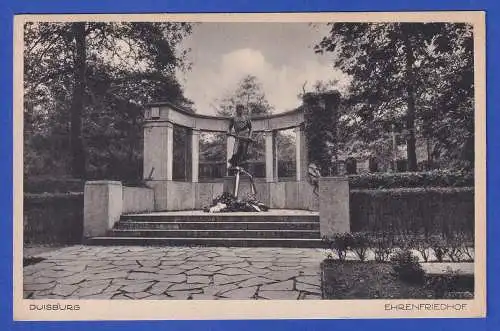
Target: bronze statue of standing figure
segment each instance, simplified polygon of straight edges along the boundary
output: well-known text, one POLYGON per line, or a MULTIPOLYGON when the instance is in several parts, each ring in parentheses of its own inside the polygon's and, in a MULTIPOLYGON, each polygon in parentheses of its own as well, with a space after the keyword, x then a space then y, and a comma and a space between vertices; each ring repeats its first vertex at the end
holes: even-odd
POLYGON ((257 192, 255 186, 252 174, 243 168, 244 163, 248 158, 248 152, 250 144, 255 142, 252 138, 252 124, 248 116, 244 116, 244 107, 241 105, 236 105, 236 113, 234 117, 230 119, 227 135, 235 138, 233 153, 231 157, 228 161, 228 171, 234 173, 234 193, 224 192, 212 201, 212 205, 204 208, 205 212, 213 213, 222 212, 238 212, 242 211, 249 212, 262 212, 270 209, 265 204, 258 200, 256 196, 257 192), (240 198, 238 197, 241 173, 250 178, 251 190, 247 197, 240 198))
POLYGON ((252 123, 248 116, 243 115, 244 105, 237 105, 235 117, 231 118, 228 130, 227 135, 235 138, 235 140, 232 157, 228 160, 228 170, 234 170, 235 174, 234 197, 238 196, 240 177, 240 172, 246 175, 250 178, 251 186, 251 194, 255 196, 256 191, 252 175, 242 167, 243 162, 247 160, 248 156, 248 151, 250 144, 255 141, 251 138, 252 132, 252 123))

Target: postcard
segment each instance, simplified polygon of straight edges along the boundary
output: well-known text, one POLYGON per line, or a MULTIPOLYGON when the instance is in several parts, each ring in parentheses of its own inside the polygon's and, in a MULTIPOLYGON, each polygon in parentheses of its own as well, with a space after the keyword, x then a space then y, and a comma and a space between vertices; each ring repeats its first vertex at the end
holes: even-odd
POLYGON ((440 12, 351 13, 16 15, 14 29, 14 320, 147 320, 224 319, 449 318, 486 316, 486 173, 485 17, 483 12, 440 12))

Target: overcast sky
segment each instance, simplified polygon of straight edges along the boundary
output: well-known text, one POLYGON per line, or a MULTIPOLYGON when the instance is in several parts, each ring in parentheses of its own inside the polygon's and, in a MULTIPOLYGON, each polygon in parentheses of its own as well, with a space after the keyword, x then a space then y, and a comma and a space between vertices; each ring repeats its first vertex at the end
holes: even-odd
POLYGON ((302 23, 202 23, 194 26, 193 33, 184 41, 184 47, 192 48, 189 57, 193 64, 190 72, 178 75, 185 89, 185 95, 194 102, 196 111, 205 114, 215 114, 212 105, 216 99, 221 99, 236 88, 238 82, 247 74, 255 75, 262 84, 269 103, 275 107, 275 112, 280 112, 296 108, 300 103, 296 95, 302 90, 302 85, 307 81, 306 90, 310 90, 313 83, 319 80, 339 79, 345 81, 340 72, 333 70, 331 56, 314 54, 313 47, 328 31, 326 26, 313 27, 302 23))

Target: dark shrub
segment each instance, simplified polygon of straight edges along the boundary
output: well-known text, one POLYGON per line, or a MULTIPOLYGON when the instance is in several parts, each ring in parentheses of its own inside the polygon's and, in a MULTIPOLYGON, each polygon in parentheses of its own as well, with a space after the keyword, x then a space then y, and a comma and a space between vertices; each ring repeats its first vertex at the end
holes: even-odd
POLYGON ((357 173, 357 162, 355 158, 350 157, 345 160, 345 168, 346 172, 348 175, 352 175, 357 173))
POLYGON ((432 290, 436 299, 440 299, 445 298, 446 294, 456 289, 459 276, 456 272, 451 271, 447 271, 445 274, 436 276, 427 277, 426 282, 426 287, 431 290, 432 290))
POLYGON ((23 267, 30 266, 28 265, 33 265, 45 260, 44 258, 38 257, 24 257, 23 260, 23 267))
POLYGON ((423 258, 425 262, 428 262, 432 245, 428 237, 424 236, 415 236, 413 240, 412 241, 412 247, 420 253, 423 258))
POLYGON ((437 234, 435 235, 431 235, 429 238, 430 245, 433 252, 438 262, 443 262, 450 249, 448 241, 446 240, 446 236, 445 236, 441 234, 437 234))
POLYGON ((380 189, 403 188, 443 187, 474 187, 474 177, 472 173, 468 172, 433 171, 432 171, 426 172, 415 172, 393 173, 368 173, 357 175, 353 175, 349 176, 349 182, 351 189, 380 189))
POLYGON ((407 160, 405 159, 400 159, 396 161, 397 171, 402 172, 408 171, 407 170, 407 160))
POLYGON ((395 246, 402 249, 414 249, 415 244, 416 240, 415 235, 409 232, 398 232, 394 237, 394 246, 395 246))
POLYGON ((356 255, 360 260, 361 261, 365 261, 368 250, 370 246, 370 239, 369 234, 365 233, 353 233, 352 238, 352 248, 356 255))
POLYGON ((454 188, 430 187, 428 188, 409 188, 366 190, 350 190, 350 208, 351 230, 357 232, 392 231, 428 235, 438 233, 446 234, 452 230, 465 232, 473 236, 474 231, 474 188, 454 188))
POLYGON ((49 244, 63 244, 80 243, 82 238, 83 228, 83 193, 68 193, 64 194, 24 194, 24 209, 23 213, 24 223, 24 243, 49 244))
POLYGON ((323 240, 328 246, 332 251, 335 251, 340 261, 344 261, 346 258, 348 250, 352 247, 353 241, 353 236, 349 233, 339 233, 330 238, 323 236, 323 240))
POLYGON ((83 192, 84 188, 84 180, 71 178, 39 177, 30 177, 24 179, 24 192, 29 193, 56 193, 79 192, 83 192))
POLYGON ((370 246, 373 248, 375 256, 375 260, 379 262, 384 262, 388 261, 390 256, 393 252, 394 248, 396 247, 394 234, 391 232, 386 232, 384 231, 382 232, 373 233, 370 237, 370 246))
POLYGON ((406 249, 407 250, 398 250, 390 259, 393 265, 393 269, 398 278, 406 282, 417 284, 423 283, 425 273, 420 265, 418 261, 418 257, 414 256, 411 251, 406 249))
POLYGON ((373 157, 370 157, 369 160, 369 170, 371 173, 378 172, 378 162, 377 158, 373 157))

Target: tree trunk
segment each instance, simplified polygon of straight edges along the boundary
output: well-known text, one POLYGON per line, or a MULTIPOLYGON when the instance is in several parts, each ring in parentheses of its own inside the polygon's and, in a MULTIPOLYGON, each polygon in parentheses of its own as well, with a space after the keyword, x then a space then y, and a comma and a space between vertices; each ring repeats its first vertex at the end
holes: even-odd
POLYGON ((406 126, 408 132, 407 141, 407 153, 408 171, 417 171, 416 149, 415 128, 414 123, 415 125, 415 78, 413 70, 414 61, 413 48, 411 44, 410 35, 411 26, 406 25, 406 29, 403 29, 403 37, 405 45, 405 52, 406 80, 407 103, 406 126))
POLYGON ((75 42, 75 55, 73 79, 74 79, 73 91, 71 107, 71 118, 70 122, 71 138, 72 168, 72 175, 76 178, 85 178, 86 174, 86 169, 85 164, 86 160, 85 153, 83 146, 82 131, 82 121, 84 90, 84 85, 86 66, 85 24, 84 22, 77 22, 72 24, 71 28, 75 42))

